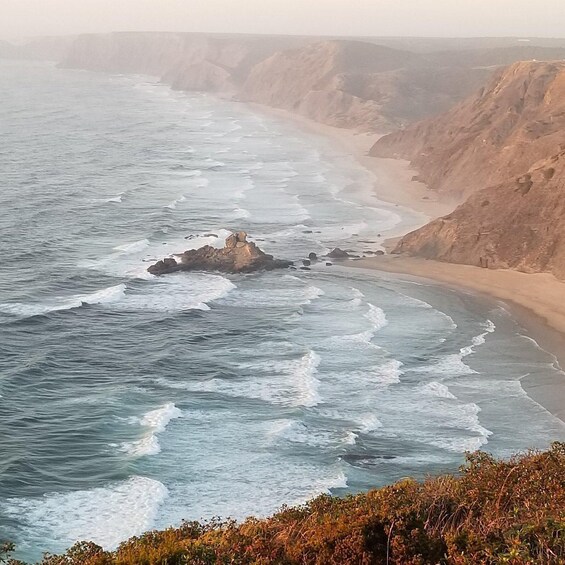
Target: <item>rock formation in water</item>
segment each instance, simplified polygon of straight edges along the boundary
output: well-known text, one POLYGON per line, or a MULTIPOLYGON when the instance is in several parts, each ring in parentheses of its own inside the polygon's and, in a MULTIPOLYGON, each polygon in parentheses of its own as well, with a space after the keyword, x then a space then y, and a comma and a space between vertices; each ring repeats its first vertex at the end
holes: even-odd
POLYGON ((469 198, 452 213, 429 224, 403 238, 394 251, 445 261, 475 265, 487 268, 512 268, 527 272, 550 272, 565 279, 565 62, 522 62, 514 65, 499 73, 488 88, 439 118, 426 121, 381 139, 373 149, 375 155, 408 157, 419 171, 419 177, 444 194, 472 194, 469 198))
POLYGON ((271 270, 290 267, 292 263, 288 261, 276 259, 271 255, 265 253, 253 243, 247 241, 247 234, 243 232, 235 232, 226 239, 224 248, 218 249, 208 245, 195 250, 189 250, 173 258, 169 257, 159 261, 147 269, 152 275, 161 275, 181 271, 217 271, 227 273, 247 273, 262 270, 271 270))

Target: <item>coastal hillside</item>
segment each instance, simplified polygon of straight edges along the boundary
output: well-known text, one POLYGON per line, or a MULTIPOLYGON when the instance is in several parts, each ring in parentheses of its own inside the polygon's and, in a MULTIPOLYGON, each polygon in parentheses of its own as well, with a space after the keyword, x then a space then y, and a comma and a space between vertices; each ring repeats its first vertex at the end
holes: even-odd
POLYGON ((410 160, 420 179, 438 192, 457 197, 465 196, 491 185, 505 181, 525 171, 536 162, 557 152, 561 143, 565 142, 565 62, 517 62, 497 72, 487 86, 443 115, 420 122, 380 139, 371 150, 371 155, 379 157, 396 157, 410 160))
MULTIPOLYGON (((244 523, 213 521, 209 523, 188 522, 177 528, 150 532, 123 542, 115 552, 109 552, 92 543, 78 543, 63 556, 46 556, 41 565, 134 565, 181 564, 208 565, 226 563, 242 564, 375 565, 473 565, 503 563, 518 565, 540 564, 557 565, 564 562, 565 492, 563 481, 565 470, 565 444, 555 443, 548 452, 532 453, 499 462, 481 451, 468 455, 460 476, 447 475, 420 482, 407 479, 387 487, 343 499, 323 495, 300 507, 283 509, 269 519, 248 518, 244 523)), ((0 561, 14 548, 7 543, 0 551, 0 561)))
POLYGON ((157 76, 174 88, 181 90, 224 92, 230 93, 237 89, 255 64, 280 50, 306 43, 305 39, 289 36, 272 37, 264 36, 233 36, 180 33, 137 33, 84 34, 77 38, 67 52, 61 63, 65 67, 108 72, 139 73, 157 76))
POLYGON ((160 32, 121 32, 33 40, 22 46, 0 45, 0 57, 56 60, 64 67, 106 72, 146 74, 156 76, 175 90, 209 92, 291 111, 329 125, 363 131, 386 133, 448 110, 485 85, 498 67, 521 59, 565 57, 565 49, 559 44, 517 46, 506 40, 494 48, 488 40, 471 42, 466 48, 457 40, 423 43, 414 39, 366 38, 361 41, 291 36, 236 35, 160 32))
POLYGON ((565 185, 565 151, 560 152, 552 157, 539 161, 524 174, 515 176, 500 184, 478 191, 452 213, 436 220, 404 237, 395 249, 395 253, 406 253, 444 261, 474 265, 487 268, 511 268, 526 272, 550 272, 560 278, 565 279, 565 185))
POLYGON ((241 99, 293 111, 315 120, 335 126, 373 131, 386 131, 448 108, 485 81, 489 73, 483 69, 464 71, 458 67, 430 63, 427 58, 411 52, 382 46, 367 42, 335 40, 316 43, 297 49, 277 53, 253 68, 240 93, 241 99))
POLYGON ((528 272, 548 271, 565 278, 565 248, 562 219, 563 185, 563 150, 565 146, 565 62, 520 62, 498 72, 488 87, 439 118, 424 121, 380 139, 370 152, 374 156, 408 158, 419 173, 418 178, 445 195, 455 197, 472 196, 451 214, 435 221, 403 238, 395 250, 434 259, 493 268, 514 268, 528 272))

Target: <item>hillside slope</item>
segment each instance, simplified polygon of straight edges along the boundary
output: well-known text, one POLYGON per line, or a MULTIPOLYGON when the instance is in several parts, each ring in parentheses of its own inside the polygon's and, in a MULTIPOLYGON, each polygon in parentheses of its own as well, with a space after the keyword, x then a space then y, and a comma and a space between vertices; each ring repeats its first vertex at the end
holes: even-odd
POLYGON ((524 174, 475 193, 451 214, 436 220, 404 237, 395 249, 395 253, 406 253, 444 261, 474 265, 487 268, 511 268, 526 272, 551 272, 559 278, 565 279, 565 150, 549 158, 538 162, 524 174))
POLYGON ((378 131, 384 131, 448 108, 485 81, 490 72, 483 69, 469 70, 430 63, 425 57, 409 52, 360 41, 333 40, 315 43, 302 48, 277 53, 253 68, 240 93, 241 99, 293 111, 318 121, 341 127, 378 131))
POLYGON ((455 197, 467 196, 475 191, 507 180, 526 171, 536 162, 555 154, 565 139, 565 62, 530 62, 517 63, 496 73, 488 86, 443 115, 417 123, 403 130, 381 138, 371 150, 372 156, 408 158, 419 172, 419 178, 432 188, 455 197))
MULTIPOLYGON (((563 477, 565 470, 565 444, 556 443, 545 453, 530 453, 504 461, 497 461, 485 453, 470 454, 459 476, 447 475, 418 482, 409 478, 390 486, 341 499, 323 495, 300 507, 285 508, 270 518, 262 519, 249 518, 243 523, 213 521, 209 523, 187 522, 177 528, 151 532, 126 541, 113 552, 108 552, 93 543, 78 543, 63 556, 45 556, 41 565, 186 565, 228 564, 346 565, 489 565, 506 563, 514 565, 560 565, 565 561, 565 491, 563 477)), ((14 548, 0 545, 0 561, 14 548)))
POLYGON ((527 272, 550 272, 565 279, 565 62, 522 62, 500 71, 487 88, 437 119, 427 120, 381 139, 371 151, 373 155, 408 157, 419 171, 419 178, 446 195, 472 195, 453 212, 404 237, 394 251, 446 261, 490 268, 512 268, 527 272))
POLYGON ((133 32, 125 33, 80 35, 62 60, 62 66, 96 71, 147 74, 160 77, 175 89, 234 93, 254 65, 277 51, 304 44, 307 40, 297 37, 287 36, 281 37, 210 35, 187 33, 151 33, 133 32))

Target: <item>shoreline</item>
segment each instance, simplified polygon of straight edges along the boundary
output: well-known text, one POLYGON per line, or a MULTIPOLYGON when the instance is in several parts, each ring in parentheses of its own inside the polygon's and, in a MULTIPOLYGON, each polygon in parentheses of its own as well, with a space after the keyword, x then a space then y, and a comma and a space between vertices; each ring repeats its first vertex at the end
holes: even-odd
MULTIPOLYGON (((341 266, 365 269, 374 273, 383 272, 404 277, 422 279, 433 284, 443 285, 458 291, 469 292, 494 301, 502 302, 514 319, 538 345, 542 349, 555 357, 557 367, 565 369, 565 306, 562 302, 565 295, 565 283, 546 273, 528 274, 510 270, 493 270, 477 267, 395 255, 387 255, 340 262, 341 266)), ((451 213, 460 202, 440 200, 435 192, 422 183, 411 179, 417 173, 411 169, 408 161, 370 157, 367 152, 381 135, 358 132, 322 124, 289 111, 258 104, 245 104, 258 112, 292 123, 307 133, 325 138, 354 159, 357 163, 374 177, 373 195, 381 201, 399 206, 399 214, 404 208, 420 215, 421 223, 402 223, 403 235, 436 218, 451 213)), ((548 376, 544 383, 526 377, 521 380, 524 390, 529 397, 565 424, 565 373, 561 373, 561 378, 548 376)), ((384 242, 388 252, 397 238, 389 238, 384 242)))

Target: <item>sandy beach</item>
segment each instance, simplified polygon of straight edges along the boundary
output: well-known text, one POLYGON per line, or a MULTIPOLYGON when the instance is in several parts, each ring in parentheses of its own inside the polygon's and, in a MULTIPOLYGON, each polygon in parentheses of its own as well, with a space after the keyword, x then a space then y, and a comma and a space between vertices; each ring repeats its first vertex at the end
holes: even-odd
MULTIPOLYGON (((565 367, 565 283, 546 273, 528 274, 510 270, 493 270, 396 255, 388 255, 345 262, 345 266, 397 274, 402 277, 416 277, 468 292, 480 294, 504 303, 513 316, 533 339, 545 350, 553 354, 561 367, 565 367)), ((380 135, 362 133, 321 124, 287 111, 258 105, 251 105, 257 110, 282 119, 290 120, 305 131, 328 138, 345 152, 351 155, 375 176, 374 193, 380 200, 398 205, 400 215, 404 207, 420 213, 421 224, 403 222, 402 226, 406 233, 433 219, 450 213, 459 203, 439 200, 436 193, 424 184, 411 180, 416 173, 407 161, 368 157, 368 152, 380 135)), ((529 396, 550 412, 565 422, 565 373, 560 380, 549 378, 543 383, 526 377, 521 382, 529 396)), ((389 250, 393 247, 395 240, 388 240, 384 245, 389 250)))

